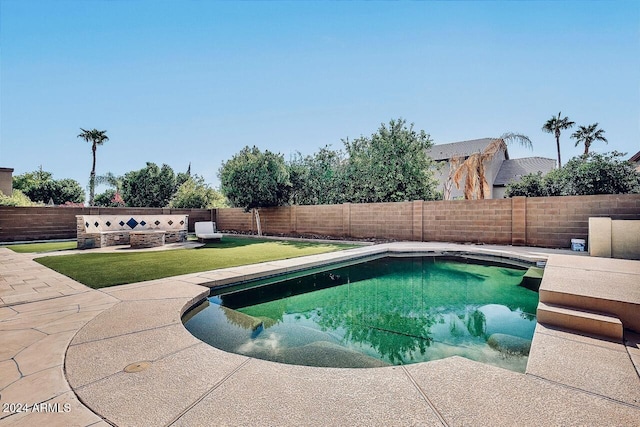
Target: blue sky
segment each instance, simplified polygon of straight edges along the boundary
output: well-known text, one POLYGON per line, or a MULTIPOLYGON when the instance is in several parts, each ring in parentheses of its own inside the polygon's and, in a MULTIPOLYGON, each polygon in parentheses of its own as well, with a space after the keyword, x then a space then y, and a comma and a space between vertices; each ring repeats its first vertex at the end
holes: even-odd
MULTIPOLYGON (((76 137, 81 127, 107 130, 110 141, 98 148, 97 173, 122 173, 144 167, 145 162, 168 163, 177 173, 189 167, 217 187, 219 165, 247 145, 282 153, 287 160, 296 151, 309 155, 325 145, 342 148, 342 139, 372 134, 381 123, 400 116, 430 134, 436 144, 501 135, 508 131, 524 133, 534 142, 534 151, 510 146, 511 157, 538 156, 556 158, 555 139, 540 130, 545 121, 560 111, 581 126, 599 122, 610 144, 595 143, 592 151, 624 151, 631 155, 640 150, 640 1, 395 2, 58 1, 0 0, 0 167, 13 167, 16 175, 42 167, 57 179, 74 178, 86 187, 91 166, 91 145, 76 137)), ((570 138, 571 130, 561 136, 563 162, 583 151, 570 138)))

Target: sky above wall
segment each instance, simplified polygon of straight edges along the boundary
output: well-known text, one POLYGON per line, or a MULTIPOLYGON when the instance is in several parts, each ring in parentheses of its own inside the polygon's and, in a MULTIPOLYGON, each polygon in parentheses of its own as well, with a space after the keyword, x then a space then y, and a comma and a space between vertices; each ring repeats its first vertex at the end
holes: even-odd
MULTIPOLYGON (((146 162, 167 163, 178 173, 188 168, 216 187, 219 183, 217 173, 221 164, 247 145, 282 153, 287 161, 297 152, 310 155, 325 145, 340 149, 343 139, 373 134, 381 124, 399 116, 430 134, 435 144, 502 135, 509 131, 527 134, 534 143, 533 152, 515 145, 508 148, 512 158, 529 156, 556 157, 555 137, 540 130, 544 122, 560 111, 581 126, 598 122, 610 144, 594 143, 591 150, 601 152, 616 150, 633 154, 640 150, 640 1, 359 2, 66 1, 0 0, 0 167, 15 168, 14 175, 39 169, 52 172, 55 179, 74 178, 86 187, 91 169, 91 145, 77 137, 81 128, 106 130, 110 140, 97 151, 97 174, 121 174, 144 167, 146 162)), ((561 139, 563 163, 583 151, 569 136, 576 128, 564 132, 561 139)))

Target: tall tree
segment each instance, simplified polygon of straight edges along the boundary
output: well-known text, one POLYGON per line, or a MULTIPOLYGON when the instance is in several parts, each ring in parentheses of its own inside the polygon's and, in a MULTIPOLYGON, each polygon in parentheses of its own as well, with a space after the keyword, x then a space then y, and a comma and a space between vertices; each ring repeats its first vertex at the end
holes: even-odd
POLYGON ((606 132, 602 129, 598 129, 598 122, 588 126, 580 126, 578 130, 571 135, 572 138, 576 139, 575 147, 582 143, 584 144, 584 156, 588 155, 591 144, 596 141, 602 141, 606 143, 608 142, 606 138, 602 135, 606 132))
POLYGON ((106 134, 106 130, 101 131, 96 129, 87 130, 80 128, 82 132, 77 136, 92 144, 92 153, 93 157, 92 168, 90 175, 90 179, 89 186, 90 191, 89 206, 93 206, 94 199, 95 185, 95 180, 96 154, 97 146, 100 145, 109 140, 108 136, 106 134))
POLYGON ((559 112, 557 117, 554 116, 545 123, 542 128, 543 131, 549 133, 553 133, 556 139, 557 145, 558 164, 558 168, 562 167, 560 149, 560 141, 561 131, 571 128, 575 123, 575 122, 569 120, 569 119, 566 115, 563 119, 561 116, 561 112, 559 112))
POLYGON ((174 171, 170 166, 164 164, 159 168, 155 163, 147 162, 146 167, 137 171, 133 171, 127 172, 124 176, 122 190, 122 197, 127 206, 134 207, 166 207, 176 192, 176 179, 174 171))
POLYGON ((328 145, 312 155, 302 157, 299 152, 288 164, 290 179, 292 184, 291 203, 301 205, 314 205, 342 203, 344 199, 343 183, 342 179, 345 159, 342 152, 331 150, 328 145))
POLYGON ((344 140, 345 150, 348 157, 345 164, 343 181, 346 201, 357 203, 392 202, 416 200, 432 200, 436 198, 437 183, 433 176, 434 162, 425 151, 434 144, 425 130, 415 131, 412 124, 407 126, 405 119, 390 120, 388 125, 382 123, 377 132, 368 137, 360 137, 352 141, 344 140))
POLYGON ((267 150, 263 152, 257 147, 250 148, 246 146, 229 160, 223 163, 219 171, 219 176, 221 183, 221 190, 234 207, 243 207, 247 212, 252 211, 256 218, 259 236, 261 233, 259 213, 259 207, 266 207, 283 205, 287 203, 290 195, 291 185, 289 173, 282 155, 273 153, 267 150))

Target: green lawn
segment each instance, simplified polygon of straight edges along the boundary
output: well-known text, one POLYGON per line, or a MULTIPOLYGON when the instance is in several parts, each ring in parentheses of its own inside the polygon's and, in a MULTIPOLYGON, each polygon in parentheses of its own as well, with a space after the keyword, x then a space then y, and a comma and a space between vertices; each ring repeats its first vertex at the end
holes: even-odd
POLYGON ((174 276, 184 274, 263 262, 329 252, 355 247, 354 245, 291 241, 281 241, 225 236, 221 242, 209 243, 202 248, 143 252, 115 253, 97 253, 75 254, 60 256, 49 256, 36 259, 36 261, 50 268, 93 288, 98 288, 174 276))
POLYGON ((78 243, 74 240, 75 241, 52 242, 19 244, 3 246, 14 251, 18 253, 35 253, 57 251, 73 249, 76 249, 78 243))

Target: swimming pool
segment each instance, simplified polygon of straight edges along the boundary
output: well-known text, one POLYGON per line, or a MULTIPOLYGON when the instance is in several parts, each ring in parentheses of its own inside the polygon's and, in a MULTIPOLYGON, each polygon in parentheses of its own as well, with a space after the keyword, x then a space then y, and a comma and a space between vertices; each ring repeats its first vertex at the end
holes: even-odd
POLYGON ((197 307, 183 319, 186 328, 196 337, 222 350, 277 362, 312 366, 355 367, 363 368, 424 362, 456 355, 520 372, 525 371, 530 343, 535 328, 538 293, 520 285, 526 267, 451 256, 387 256, 348 265, 324 267, 287 276, 278 276, 222 290, 197 307))

